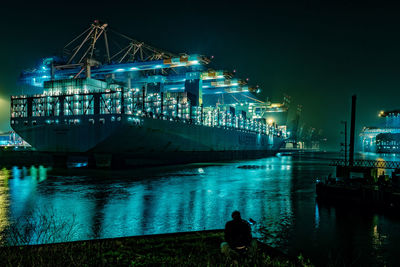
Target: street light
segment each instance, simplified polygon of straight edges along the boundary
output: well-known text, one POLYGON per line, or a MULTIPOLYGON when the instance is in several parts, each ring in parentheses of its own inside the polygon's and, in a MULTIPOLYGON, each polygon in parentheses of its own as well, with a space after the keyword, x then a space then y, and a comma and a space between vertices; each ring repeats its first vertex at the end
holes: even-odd
POLYGON ((268 124, 271 125, 274 123, 274 119, 272 118, 268 118, 267 121, 268 124))
POLYGON ((347 121, 341 121, 342 124, 344 124, 344 133, 345 137, 343 138, 345 138, 344 143, 344 152, 345 150, 344 154, 345 152, 344 156, 345 162, 344 160, 345 164, 346 167, 347 163, 347 121))

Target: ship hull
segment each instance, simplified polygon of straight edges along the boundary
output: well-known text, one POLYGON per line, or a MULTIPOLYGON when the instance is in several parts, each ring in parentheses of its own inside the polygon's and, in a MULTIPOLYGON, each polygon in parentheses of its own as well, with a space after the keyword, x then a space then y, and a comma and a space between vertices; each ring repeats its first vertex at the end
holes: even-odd
POLYGON ((14 119, 13 128, 23 139, 39 151, 47 152, 58 155, 92 155, 112 156, 113 161, 119 161, 126 165, 178 163, 257 158, 275 154, 284 142, 281 137, 222 127, 214 127, 192 124, 182 121, 123 115, 114 116, 110 115, 94 115, 92 116, 70 116, 63 118, 56 122, 47 117, 27 119, 28 118, 14 119))

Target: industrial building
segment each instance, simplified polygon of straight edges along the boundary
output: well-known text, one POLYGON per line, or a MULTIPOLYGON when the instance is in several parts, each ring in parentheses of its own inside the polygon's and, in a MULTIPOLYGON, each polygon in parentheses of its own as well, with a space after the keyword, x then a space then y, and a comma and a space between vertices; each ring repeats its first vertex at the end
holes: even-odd
POLYGON ((362 147, 363 151, 367 152, 388 153, 400 153, 400 110, 394 110, 390 111, 381 111, 378 116, 384 119, 384 127, 364 127, 360 135, 362 143, 362 147))

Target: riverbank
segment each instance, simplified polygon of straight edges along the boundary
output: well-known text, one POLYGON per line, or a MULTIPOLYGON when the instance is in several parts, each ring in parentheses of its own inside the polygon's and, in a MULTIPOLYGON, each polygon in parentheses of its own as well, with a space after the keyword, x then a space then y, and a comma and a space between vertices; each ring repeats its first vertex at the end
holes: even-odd
POLYGON ((260 243, 256 254, 254 258, 227 259, 220 251, 220 244, 223 240, 223 230, 213 230, 209 231, 191 232, 118 238, 81 241, 42 245, 24 246, 4 247, 0 249, 0 260, 3 266, 115 266, 159 266, 163 265, 190 266, 232 266, 236 265, 243 266, 312 266, 305 263, 303 259, 290 259, 282 253, 275 249, 260 243))

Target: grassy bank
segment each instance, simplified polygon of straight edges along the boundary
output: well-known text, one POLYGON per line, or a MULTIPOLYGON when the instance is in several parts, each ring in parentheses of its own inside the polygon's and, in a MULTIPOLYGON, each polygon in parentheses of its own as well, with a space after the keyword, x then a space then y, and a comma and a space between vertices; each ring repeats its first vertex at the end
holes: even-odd
POLYGON ((278 251, 265 245, 260 244, 256 255, 251 258, 235 258, 229 259, 220 253, 220 244, 223 240, 223 231, 204 231, 202 232, 194 232, 160 235, 119 238, 73 242, 46 245, 7 247, 0 248, 0 261, 3 266, 90 266, 106 266, 160 266, 165 265, 194 266, 311 266, 300 259, 289 259, 278 251))

